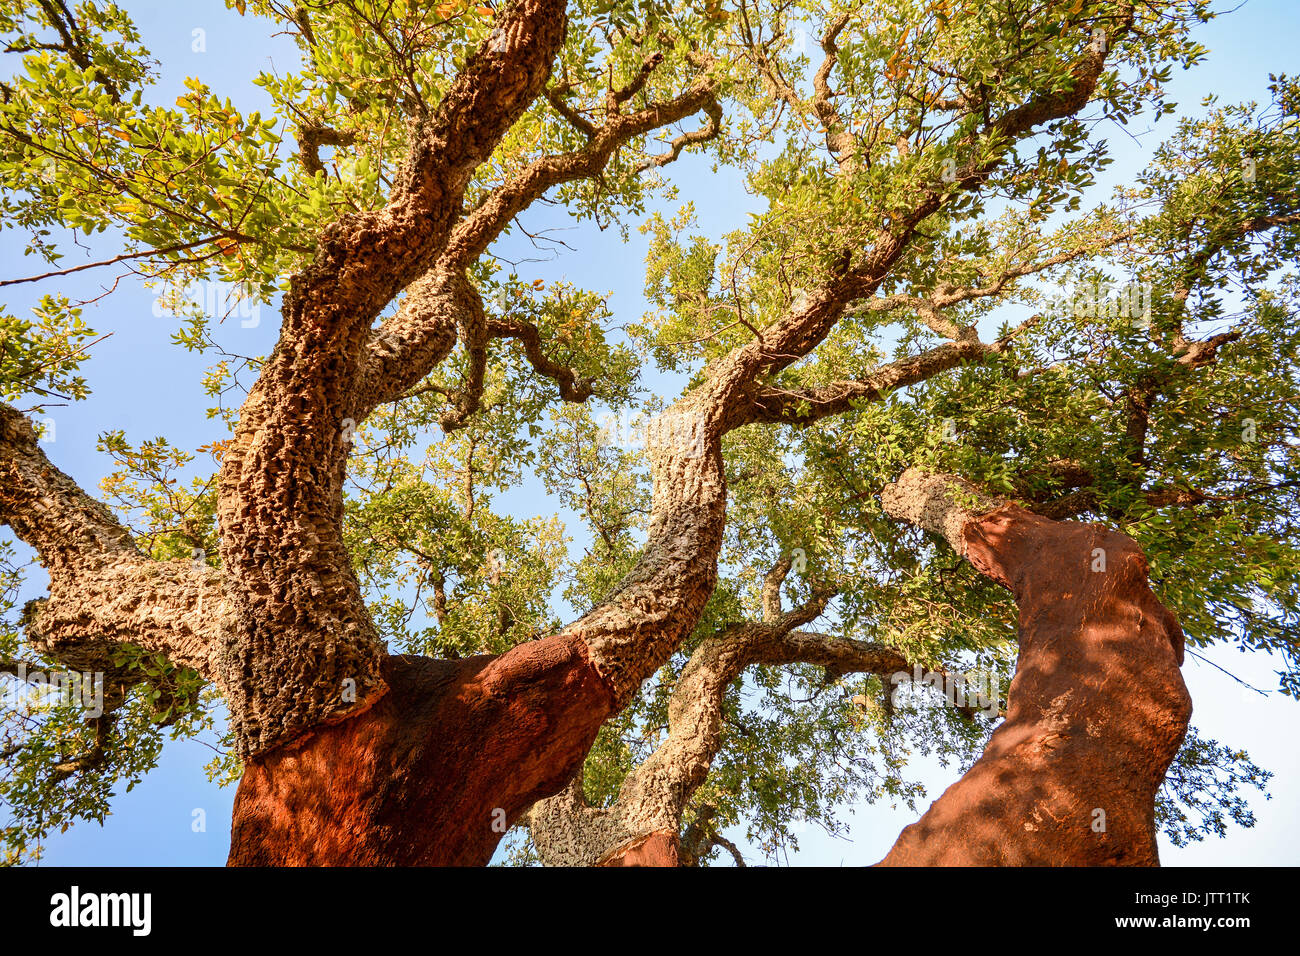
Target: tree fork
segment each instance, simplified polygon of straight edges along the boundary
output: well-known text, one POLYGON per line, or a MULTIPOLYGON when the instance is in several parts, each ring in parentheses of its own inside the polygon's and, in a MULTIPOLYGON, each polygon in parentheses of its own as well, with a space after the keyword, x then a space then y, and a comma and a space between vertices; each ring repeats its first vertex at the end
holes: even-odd
POLYGON ((449 661, 394 655, 381 660, 381 676, 388 690, 364 709, 249 759, 235 800, 230 865, 486 865, 507 828, 536 802, 561 790, 577 771, 605 720, 624 706, 692 628, 714 587, 726 503, 720 446, 716 433, 700 432, 696 442, 671 433, 650 445, 655 493, 651 528, 642 558, 604 603, 555 635, 516 646, 504 654, 449 661))
POLYGON ((580 763, 611 710, 612 696, 589 660, 582 640, 564 633, 518 646, 502 655, 448 661, 412 656, 389 656, 382 665, 389 691, 366 711, 250 761, 241 780, 234 807, 229 865, 486 865, 508 826, 534 801, 559 789, 580 763))
POLYGON ((1100 525, 1051 520, 1000 499, 991 499, 958 478, 909 469, 881 495, 886 512, 944 537, 975 569, 1013 592, 1019 609, 1019 656, 1008 696, 1007 716, 974 766, 903 833, 880 865, 1158 865, 1154 798, 1187 730, 1192 703, 1179 669, 1184 658, 1183 633, 1174 616, 1150 591, 1146 558, 1134 540, 1100 525))

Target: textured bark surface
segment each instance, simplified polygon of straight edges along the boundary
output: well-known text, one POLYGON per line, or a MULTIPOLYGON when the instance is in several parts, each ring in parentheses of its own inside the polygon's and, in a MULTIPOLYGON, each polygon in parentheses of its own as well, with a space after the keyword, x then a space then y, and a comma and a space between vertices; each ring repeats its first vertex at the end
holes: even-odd
POLYGON ((278 749, 248 764, 236 798, 229 863, 233 865, 486 865, 508 825, 535 800, 558 789, 573 774, 611 708, 609 692, 588 661, 582 642, 564 636, 523 644, 501 656, 449 661, 403 656, 387 657, 382 672, 390 691, 364 713, 278 749))
POLYGON ((378 399, 403 386, 404 369, 417 370, 447 353, 447 328, 439 321, 417 335, 413 323, 435 311, 440 300, 467 298, 465 283, 438 271, 421 281, 447 244, 461 213, 461 198, 473 172, 544 87, 567 27, 564 0, 519 0, 500 19, 501 40, 478 49, 448 89, 433 114, 414 119, 407 158, 387 205, 379 211, 346 216, 322 232, 313 262, 293 279, 283 302, 281 336, 242 409, 234 441, 223 459, 220 483, 221 558, 227 573, 226 614, 217 666, 242 756, 248 757, 287 742, 310 729, 367 710, 387 688, 380 673, 383 650, 342 539, 342 485, 352 434, 378 399), (376 342, 370 325, 387 303, 406 287, 413 286, 407 309, 376 342))
POLYGON ((479 405, 487 340, 512 338, 536 373, 555 381, 564 400, 582 401, 591 387, 551 357, 538 329, 520 318, 489 318, 467 270, 517 214, 553 186, 596 174, 628 140, 703 112, 708 124, 676 141, 658 166, 719 132, 720 112, 704 55, 692 55, 701 77, 678 96, 627 112, 616 102, 579 150, 538 159, 467 210, 463 200, 470 178, 545 86, 568 24, 564 0, 516 0, 498 10, 493 38, 472 55, 431 112, 411 117, 409 150, 384 209, 345 216, 322 231, 313 260, 293 278, 283 302, 280 338, 241 410, 234 439, 223 454, 218 493, 222 570, 148 561, 109 512, 45 460, 23 415, 5 408, 0 484, 0 516, 39 551, 51 575, 51 596, 34 611, 33 644, 71 660, 100 659, 127 640, 196 668, 219 686, 229 707, 237 752, 245 759, 232 855, 234 862, 486 862, 501 833, 498 809, 510 818, 569 780, 616 697, 626 701, 690 630, 713 589, 725 506, 717 418, 651 450, 656 486, 653 523, 643 558, 609 598, 560 634, 497 657, 444 664, 386 657, 342 540, 343 483, 352 435, 374 408, 418 384, 460 344, 469 356, 469 375, 442 422, 447 430, 466 424, 479 405), (382 308, 404 291, 396 316, 374 327, 382 308))
POLYGON ((677 832, 657 832, 643 836, 627 846, 617 848, 595 865, 610 867, 675 867, 682 864, 677 832))
POLYGON ((1007 716, 972 769, 940 796, 921 819, 904 830, 882 865, 1157 865, 1154 797, 1183 739, 1191 713, 1191 701, 1182 678, 1183 636, 1177 621, 1149 589, 1145 556, 1132 540, 1101 525, 1054 521, 1009 503, 992 501, 955 479, 909 471, 883 495, 886 511, 943 536, 978 570, 1014 593, 1019 608, 1020 646, 1015 677, 1010 685, 1007 716))
POLYGON ((636 565, 605 600, 565 631, 580 635, 588 646, 593 664, 612 689, 618 710, 624 707, 690 633, 714 589, 725 524, 726 492, 718 421, 681 404, 666 412, 648 444, 653 484, 652 510, 645 548, 636 565))
POLYGON ((528 821, 535 846, 546 865, 582 866, 603 865, 681 865, 720 842, 717 832, 701 833, 695 853, 684 853, 679 835, 688 803, 705 779, 722 742, 724 695, 730 686, 750 664, 814 663, 837 673, 864 672, 887 674, 911 668, 901 653, 880 645, 795 630, 821 614, 828 595, 818 594, 804 606, 790 612, 782 612, 779 587, 790 568, 789 558, 781 560, 767 576, 764 591, 764 621, 737 624, 700 643, 676 683, 669 704, 668 737, 646 760, 629 773, 611 807, 588 806, 579 776, 557 796, 540 802, 529 812, 528 821))
POLYGON ((49 578, 48 597, 29 604, 25 611, 28 636, 39 650, 75 670, 112 670, 110 656, 125 642, 166 655, 172 662, 210 676, 222 605, 221 574, 215 569, 189 561, 155 562, 143 555, 106 506, 85 494, 77 484, 48 460, 28 419, 17 411, 0 402, 0 518, 36 550, 49 578))

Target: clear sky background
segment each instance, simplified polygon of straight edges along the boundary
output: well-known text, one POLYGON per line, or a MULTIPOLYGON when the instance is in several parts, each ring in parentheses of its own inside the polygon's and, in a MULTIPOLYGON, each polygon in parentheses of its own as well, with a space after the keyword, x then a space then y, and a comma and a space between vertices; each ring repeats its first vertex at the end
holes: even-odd
MULTIPOLYGON (((46 454, 92 493, 112 463, 94 449, 100 433, 121 428, 132 443, 163 435, 177 447, 189 449, 228 436, 203 414, 211 402, 199 384, 209 360, 169 344, 180 320, 155 317, 152 294, 130 278, 84 315, 98 334, 112 332, 83 367, 93 393, 87 401, 47 412, 57 428, 46 454)), ((225 862, 234 789, 209 785, 202 769, 212 752, 195 740, 169 743, 158 768, 129 794, 119 794, 106 824, 83 823, 46 841, 45 865, 217 865, 225 862), (207 831, 193 832, 195 809, 206 812, 207 831)), ((1195 703, 1193 722, 1205 736, 1248 750, 1254 762, 1275 773, 1266 798, 1251 796, 1258 825, 1179 850, 1161 842, 1165 864, 1291 865, 1300 857, 1300 751, 1294 738, 1300 704, 1274 693, 1262 698, 1214 667, 1189 656, 1183 672, 1195 703)), ((287 36, 273 36, 267 21, 240 17, 218 0, 189 0, 185 3, 118 0, 134 17, 146 45, 161 63, 161 81, 145 98, 167 104, 183 91, 183 79, 194 75, 244 110, 271 112, 266 96, 250 82, 260 70, 295 68, 297 49, 287 36)), ((1200 113, 1202 97, 1215 93, 1224 103, 1267 99, 1268 75, 1299 69, 1300 5, 1296 0, 1251 0, 1198 32, 1211 55, 1198 69, 1175 77, 1171 96, 1187 116, 1200 113)), ((559 234, 573 250, 552 259, 519 244, 509 258, 542 258, 518 266, 520 280, 566 281, 611 295, 609 301, 619 324, 637 319, 647 307, 642 295, 646 238, 632 229, 626 246, 612 229, 602 233, 589 223, 559 234)), ((852 807, 847 840, 808 826, 799 833, 800 850, 779 861, 794 864, 855 865, 875 862, 890 848, 899 831, 957 778, 958 769, 918 758, 911 771, 929 790, 916 812, 884 805, 852 807)), ((713 172, 706 160, 688 157, 666 170, 686 200, 694 201, 702 227, 714 238, 740 225, 752 202, 734 171, 713 172)), ((1110 184, 1126 183, 1173 128, 1167 119, 1152 129, 1133 123, 1127 132, 1106 129, 1116 161, 1093 199, 1106 198, 1110 184)), ((44 294, 61 292, 75 299, 98 296, 117 276, 108 270, 92 270, 78 275, 6 289, 2 302, 19 315, 44 294)), ((278 320, 274 307, 263 307, 257 326, 243 327, 237 315, 223 323, 217 337, 233 353, 265 355, 274 343, 278 320)), ((578 548, 586 539, 575 518, 547 499, 538 482, 531 481, 496 500, 494 510, 525 516, 561 512, 578 548)), ((1222 647, 1206 655, 1214 663, 1258 687, 1276 688, 1275 662, 1222 647)), ((0 232, 0 276, 15 277, 45 271, 40 261, 23 258, 23 238, 5 229, 0 232)), ((650 372, 644 384, 667 396, 678 394, 680 380, 650 372)), ((118 252, 98 236, 85 255, 89 262, 118 252)), ((534 215, 529 225, 564 225, 553 211, 534 215)), ((752 863, 763 860, 738 831, 732 833, 752 863)), ((62 266, 76 265, 82 250, 67 249, 62 266)))

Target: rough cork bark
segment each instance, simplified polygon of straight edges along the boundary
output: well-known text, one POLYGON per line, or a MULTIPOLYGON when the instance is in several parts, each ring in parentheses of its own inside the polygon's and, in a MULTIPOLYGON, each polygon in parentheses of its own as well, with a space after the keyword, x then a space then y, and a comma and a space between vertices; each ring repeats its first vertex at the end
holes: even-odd
POLYGON ((1177 621, 1149 589, 1145 556, 1132 540, 1101 525, 1052 520, 982 495, 956 478, 908 470, 883 496, 886 512, 941 535, 980 572, 1013 592, 1019 609, 1019 653, 1005 722, 996 730, 979 762, 940 796, 921 819, 904 830, 882 865, 1158 865, 1154 797, 1183 739, 1191 713, 1191 701, 1181 675, 1183 636, 1177 621))
MULTIPOLYGON (((466 270, 515 214, 555 184, 593 174, 630 138, 704 111, 711 119, 702 136, 717 134, 717 104, 707 77, 674 99, 610 117, 582 150, 540 160, 466 215, 462 200, 471 175, 544 87, 567 28, 564 0, 516 0, 497 14, 498 34, 469 60, 431 115, 414 119, 407 161, 384 210, 345 217, 322 232, 314 260, 294 278, 284 301, 281 337, 242 409, 234 440, 223 458, 218 491, 222 571, 150 562, 137 552, 126 530, 43 457, 23 416, 6 408, 0 476, 0 517, 40 550, 53 580, 31 636, 72 656, 99 658, 125 640, 162 651, 216 683, 226 699, 245 772, 238 796, 231 862, 486 862, 509 820, 569 780, 602 721, 631 697, 691 630, 714 588, 725 513, 719 422, 684 407, 684 428, 668 429, 650 452, 655 489, 648 541, 641 560, 607 599, 561 632, 497 657, 442 663, 387 657, 368 614, 342 538, 342 487, 351 434, 380 402, 392 400, 428 374, 459 340, 478 364, 487 336, 516 339, 536 372, 555 381, 566 400, 586 398, 589 388, 545 354, 537 329, 523 321, 489 323, 466 270), (405 290, 397 316, 371 328, 383 306, 405 290)), ((473 373, 448 425, 461 425, 478 405, 473 373)))
POLYGON ((363 713, 336 725, 319 728, 296 743, 277 748, 249 763, 237 796, 230 863, 255 865, 415 863, 485 865, 506 829, 534 802, 560 789, 573 776, 604 720, 622 707, 690 631, 713 590, 724 525, 725 489, 718 438, 702 432, 687 441, 665 440, 650 449, 656 481, 648 543, 638 564, 604 602, 558 634, 522 645, 500 656, 446 662, 404 657, 386 658, 380 675, 389 691, 363 713))
POLYGON ((159 562, 148 559, 107 509, 49 461, 28 418, 0 402, 0 517, 20 539, 32 545, 49 576, 48 596, 30 603, 24 610, 28 638, 36 648, 74 670, 111 670, 110 655, 126 641, 166 656, 174 663, 210 674, 222 601, 222 576, 218 570, 189 561, 159 562))
POLYGON ((376 212, 345 216, 322 232, 313 262, 294 278, 282 306, 281 336, 243 407, 233 443, 222 461, 219 507, 222 561, 227 573, 226 612, 217 666, 243 756, 253 757, 310 730, 368 709, 387 689, 380 673, 383 653, 342 540, 342 485, 351 435, 376 401, 376 391, 402 382, 375 383, 374 372, 404 364, 390 356, 400 350, 417 368, 444 351, 447 333, 439 323, 419 339, 409 328, 426 299, 465 297, 465 286, 433 269, 461 215, 461 198, 472 174, 544 87, 567 27, 564 0, 519 0, 500 19, 501 41, 477 50, 444 95, 435 114, 413 120, 409 153, 387 206, 376 212), (373 345, 372 321, 407 286, 415 286, 409 310, 373 345))
POLYGON ((704 782, 722 741, 724 697, 728 688, 747 667, 756 664, 813 663, 836 673, 864 672, 890 674, 911 669, 908 660, 890 647, 796 630, 821 614, 829 594, 818 592, 804 606, 785 613, 781 608, 780 586, 792 565, 787 557, 770 570, 764 586, 764 621, 736 624, 701 642, 684 668, 670 698, 668 736, 645 761, 628 774, 613 805, 591 808, 585 800, 579 775, 557 796, 539 802, 529 813, 528 822, 535 846, 546 866, 682 866, 723 841, 711 828, 699 834, 692 852, 687 852, 681 837, 684 815, 693 795, 704 782))

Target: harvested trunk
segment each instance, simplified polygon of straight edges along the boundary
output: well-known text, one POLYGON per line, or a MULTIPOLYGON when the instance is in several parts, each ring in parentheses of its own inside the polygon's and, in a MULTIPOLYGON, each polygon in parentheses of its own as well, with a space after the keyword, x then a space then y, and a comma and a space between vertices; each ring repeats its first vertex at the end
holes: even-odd
POLYGON ((582 641, 561 635, 519 646, 503 655, 451 661, 405 656, 387 657, 382 672, 390 690, 365 712, 249 762, 235 802, 230 865, 485 865, 508 826, 536 799, 556 791, 575 770, 611 709, 611 694, 590 663, 582 641))
POLYGON ((1158 865, 1153 799, 1186 733, 1192 704, 1179 670, 1184 657, 1182 629, 1148 587, 1146 558, 1133 540, 1100 525, 1055 521, 981 494, 958 479, 908 470, 883 496, 886 512, 944 536, 978 571, 1012 591, 1019 607, 1020 630, 1017 669, 1009 691, 1007 716, 972 769, 940 796, 920 820, 905 829, 881 865, 1158 865))
POLYGON ((598 866, 615 867, 649 866, 654 867, 676 867, 683 864, 678 835, 674 832, 656 832, 644 836, 634 843, 618 849, 597 863, 598 866))

